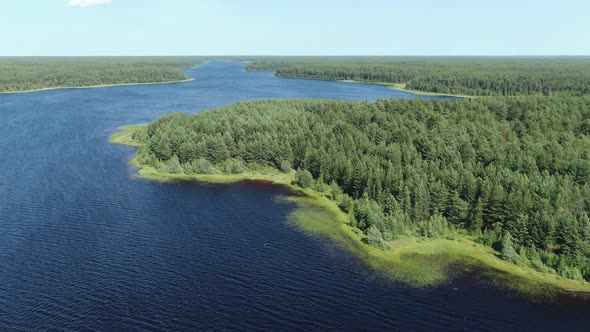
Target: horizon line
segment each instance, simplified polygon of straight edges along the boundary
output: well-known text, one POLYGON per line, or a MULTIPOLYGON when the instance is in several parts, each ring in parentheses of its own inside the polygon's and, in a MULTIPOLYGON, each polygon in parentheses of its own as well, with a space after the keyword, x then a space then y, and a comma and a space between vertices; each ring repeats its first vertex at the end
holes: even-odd
POLYGON ((145 54, 137 55, 130 54, 114 55, 109 55, 0 55, 0 58, 17 57, 590 57, 590 54, 531 54, 509 55, 495 55, 473 54, 441 54, 431 55, 419 54, 397 55, 354 54, 344 54, 340 55, 320 54, 290 55, 280 54, 211 54, 207 55, 191 54, 145 54))

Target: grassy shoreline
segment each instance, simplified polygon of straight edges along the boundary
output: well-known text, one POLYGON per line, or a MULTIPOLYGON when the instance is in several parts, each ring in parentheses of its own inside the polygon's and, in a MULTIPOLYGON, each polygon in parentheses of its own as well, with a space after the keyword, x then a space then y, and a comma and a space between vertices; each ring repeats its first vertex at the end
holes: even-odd
POLYGON ((407 89, 407 83, 396 83, 378 82, 366 81, 344 80, 338 80, 339 82, 350 83, 360 83, 380 85, 385 86, 391 89, 412 93, 416 95, 427 96, 455 97, 456 98, 476 98, 475 96, 452 94, 439 93, 422 91, 410 89, 407 89))
POLYGON ((476 96, 465 95, 457 94, 452 94, 440 93, 421 91, 419 90, 407 89, 407 84, 405 83, 383 83, 383 85, 385 85, 392 89, 399 90, 416 94, 416 95, 431 96, 441 96, 461 98, 476 98, 476 96))
MULTIPOLYGON (((277 75, 274 69, 275 76, 286 78, 310 79, 314 80, 333 81, 345 83, 358 83, 378 85, 385 86, 391 89, 396 90, 402 91, 422 96, 436 96, 445 97, 464 98, 468 99, 477 98, 476 96, 453 94, 431 92, 409 89, 407 89, 407 83, 393 83, 387 82, 367 81, 349 80, 345 80, 314 78, 291 76, 285 76, 277 75)), ((272 70, 257 70, 245 69, 248 71, 254 72, 259 71, 274 71, 272 70)))
POLYGON ((58 90, 65 89, 63 90, 76 89, 80 89, 103 88, 121 86, 149 85, 170 84, 187 82, 195 80, 193 78, 187 78, 189 79, 175 81, 155 82, 133 83, 122 83, 106 84, 85 86, 71 87, 52 87, 36 89, 19 91, 0 91, 0 94, 13 94, 30 93, 43 91, 58 90))
MULTIPOLYGON (((292 184, 294 173, 281 173, 277 170, 261 172, 250 172, 228 175, 224 174, 202 175, 171 174, 159 172, 152 167, 142 165, 134 158, 131 163, 139 169, 137 177, 147 179, 161 181, 188 180, 212 183, 231 183, 248 180, 264 181, 288 187, 294 195, 279 198, 279 202, 294 203, 297 207, 288 217, 289 223, 307 234, 327 239, 334 244, 358 258, 369 268, 393 280, 401 281, 413 287, 424 287, 440 285, 448 281, 455 275, 465 272, 470 273, 477 272, 485 281, 530 295, 543 297, 565 293, 590 293, 590 283, 563 278, 555 274, 539 272, 527 267, 520 267, 501 259, 493 249, 477 243, 467 236, 458 236, 452 239, 426 239, 408 236, 387 242, 387 249, 376 248, 365 243, 363 234, 357 229, 350 226, 350 217, 341 211, 336 202, 328 198, 325 193, 319 193, 310 189, 302 189, 292 184)), ((119 127, 122 132, 115 133, 109 141, 113 143, 135 146, 140 145, 131 138, 132 131, 142 125, 119 127)))

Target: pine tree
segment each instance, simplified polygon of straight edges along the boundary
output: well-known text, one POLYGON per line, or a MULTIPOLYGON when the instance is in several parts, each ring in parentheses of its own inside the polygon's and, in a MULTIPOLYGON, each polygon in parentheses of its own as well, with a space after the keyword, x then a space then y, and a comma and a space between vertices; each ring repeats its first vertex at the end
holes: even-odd
POLYGON ((514 248, 513 241, 512 237, 509 231, 506 231, 502 239, 501 255, 504 260, 512 261, 516 256, 517 254, 514 248))
POLYGON ((473 232, 479 232, 482 230, 483 224, 483 205, 481 201, 481 199, 478 199, 470 214, 469 221, 469 229, 473 232))
POLYGON ((339 202, 339 207, 343 212, 348 213, 352 210, 353 206, 353 199, 349 196, 346 194, 344 194, 340 203, 339 202))
POLYGON ((302 187, 303 188, 308 188, 312 186, 314 180, 312 175, 309 171, 299 169, 301 170, 298 170, 295 176, 295 180, 298 186, 302 187))
POLYGON ((561 250, 566 253, 571 254, 577 253, 581 248, 582 245, 577 225, 577 220, 573 218, 570 214, 563 210, 559 210, 557 215, 558 221, 556 226, 555 233, 556 242, 560 247, 561 250))
POLYGON ((462 225, 468 217, 469 209, 469 204, 461 199, 456 191, 454 191, 450 201, 451 205, 449 210, 447 219, 452 223, 456 225, 462 225))
POLYGON ((172 150, 171 150, 169 141, 165 138, 164 137, 160 137, 156 142, 155 146, 152 148, 152 152, 154 152, 157 158, 161 160, 167 160, 171 158, 172 156, 172 150))
POLYGON ((183 173, 185 171, 184 170, 180 162, 178 157, 175 155, 173 155, 169 162, 168 167, 168 173, 175 174, 183 173))
POLYGON ((335 183, 337 182, 332 181, 330 184, 330 196, 332 200, 337 201, 339 200, 343 193, 341 188, 335 183))
POLYGON ((380 230, 375 226, 370 226, 367 231, 367 235, 366 239, 368 244, 375 246, 380 247, 384 245, 384 242, 382 234, 380 230))

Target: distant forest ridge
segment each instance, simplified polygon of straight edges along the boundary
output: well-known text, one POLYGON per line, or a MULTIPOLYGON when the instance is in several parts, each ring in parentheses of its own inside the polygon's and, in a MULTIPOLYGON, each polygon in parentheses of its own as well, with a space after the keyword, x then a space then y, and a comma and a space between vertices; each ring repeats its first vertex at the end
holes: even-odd
POLYGON ((278 76, 333 80, 349 80, 378 83, 401 84, 407 89, 424 92, 478 96, 501 95, 509 96, 520 95, 567 93, 581 95, 590 94, 590 57, 376 57, 372 56, 352 57, 314 57, 234 56, 152 56, 148 57, 0 57, 0 92, 16 92, 50 88, 169 82, 190 79, 181 69, 192 67, 207 60, 225 60, 248 61, 247 69, 251 71, 276 71, 278 76))
POLYGON ((0 59, 0 92, 12 92, 27 91, 50 88, 99 86, 104 85, 150 83, 168 82, 185 80, 191 78, 180 69, 192 67, 203 61, 203 58, 195 57, 6 57, 0 59))
POLYGON ((547 95, 564 92, 581 95, 590 93, 590 57, 276 57, 272 58, 261 58, 249 63, 247 68, 252 71, 277 70, 277 76, 332 80, 350 80, 366 82, 405 84, 406 89, 435 93, 479 96, 502 95, 507 96, 540 94, 547 95))

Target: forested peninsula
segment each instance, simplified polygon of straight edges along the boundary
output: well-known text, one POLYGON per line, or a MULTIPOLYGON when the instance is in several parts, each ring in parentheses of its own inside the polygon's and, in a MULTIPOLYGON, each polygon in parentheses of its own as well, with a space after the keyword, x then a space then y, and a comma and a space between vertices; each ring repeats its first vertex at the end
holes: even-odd
POLYGON ((566 92, 578 95, 590 94, 590 61, 587 57, 404 57, 266 57, 256 59, 248 64, 247 69, 251 71, 276 71, 276 76, 287 77, 367 82, 391 84, 392 87, 414 91, 448 95, 475 96, 509 96, 539 94, 550 95, 560 92, 566 92))
POLYGON ((590 98, 578 92, 508 97, 489 97, 459 100, 380 100, 374 103, 325 100, 279 100, 243 102, 189 116, 183 113, 168 114, 146 126, 127 128, 127 132, 114 136, 114 141, 139 146, 134 162, 144 176, 162 179, 196 179, 212 181, 234 181, 247 178, 271 180, 288 185, 304 195, 295 199, 303 209, 293 215, 304 229, 328 236, 359 255, 370 265, 415 284, 433 284, 444 281, 457 261, 474 263, 508 281, 521 280, 518 286, 540 291, 541 285, 570 290, 590 290, 590 150, 590 98))
POLYGON ((0 57, 0 93, 23 92, 58 88, 91 87, 130 84, 165 83, 183 81, 191 79, 180 69, 192 67, 204 60, 202 58, 194 57, 0 57))

